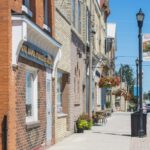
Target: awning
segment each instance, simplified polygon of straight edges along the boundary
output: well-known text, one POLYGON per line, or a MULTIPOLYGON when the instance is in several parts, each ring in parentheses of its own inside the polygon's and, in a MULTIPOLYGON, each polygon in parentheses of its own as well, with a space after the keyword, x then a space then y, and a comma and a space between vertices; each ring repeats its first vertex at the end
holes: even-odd
POLYGON ((55 71, 55 69, 59 60, 60 60, 61 54, 61 49, 60 51, 61 45, 60 43, 59 43, 53 38, 49 35, 47 34, 39 27, 24 15, 12 15, 12 65, 17 65, 18 61, 19 54, 22 46, 24 42, 29 42, 35 45, 48 53, 52 56, 54 61, 53 64, 53 71, 55 71))

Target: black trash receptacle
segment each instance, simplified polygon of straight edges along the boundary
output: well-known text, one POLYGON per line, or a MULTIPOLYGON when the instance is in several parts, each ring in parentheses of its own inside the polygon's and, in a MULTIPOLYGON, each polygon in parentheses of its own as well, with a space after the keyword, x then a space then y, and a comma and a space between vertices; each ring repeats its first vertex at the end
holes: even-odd
MULTIPOLYGON (((138 133, 140 128, 140 112, 135 112, 131 114, 131 136, 136 137, 138 137, 138 133)), ((143 113, 143 124, 144 136, 146 136, 147 132, 147 114, 143 113)))

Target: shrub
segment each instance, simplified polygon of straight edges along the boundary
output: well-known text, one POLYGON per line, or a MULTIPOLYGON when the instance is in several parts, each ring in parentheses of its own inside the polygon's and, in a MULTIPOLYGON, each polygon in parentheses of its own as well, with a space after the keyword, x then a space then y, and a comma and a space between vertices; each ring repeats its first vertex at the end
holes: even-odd
POLYGON ((91 128, 93 124, 93 122, 92 119, 87 115, 89 114, 83 114, 78 118, 77 123, 77 128, 82 128, 86 130, 92 129, 91 128))
POLYGON ((111 104, 111 102, 110 101, 106 101, 106 108, 110 108, 111 104))
POLYGON ((85 120, 80 120, 80 118, 77 122, 77 128, 81 129, 85 129, 88 125, 88 122, 85 120))

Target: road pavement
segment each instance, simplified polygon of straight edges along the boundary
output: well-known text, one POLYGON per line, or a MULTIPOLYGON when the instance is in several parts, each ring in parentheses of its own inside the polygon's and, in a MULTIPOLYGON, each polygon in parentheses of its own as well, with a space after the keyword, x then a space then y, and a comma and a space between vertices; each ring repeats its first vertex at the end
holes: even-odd
MULTIPOLYGON (((93 129, 89 131, 85 131, 85 133, 81 134, 74 134, 66 138, 60 142, 56 144, 47 150, 150 150, 150 132, 149 125, 148 128, 148 136, 144 138, 135 138, 131 137, 131 130, 130 113, 126 113, 118 112, 119 113, 115 113, 109 118, 108 119, 106 124, 102 126, 95 126, 91 128, 93 129)), ((150 118, 148 114, 148 125, 150 124, 150 118)))

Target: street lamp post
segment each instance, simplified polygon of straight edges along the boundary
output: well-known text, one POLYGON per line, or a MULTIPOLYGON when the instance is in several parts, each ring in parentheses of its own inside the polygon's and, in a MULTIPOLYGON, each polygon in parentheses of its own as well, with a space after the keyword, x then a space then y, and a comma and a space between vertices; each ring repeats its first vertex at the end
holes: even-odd
POLYGON ((139 64, 139 59, 137 57, 136 62, 136 74, 137 78, 136 83, 137 81, 136 85, 136 89, 137 99, 137 111, 139 108, 139 91, 138 88, 139 90, 138 86, 139 88, 138 82, 139 84, 139 72, 138 74, 139 70, 138 68, 139 64))
POLYGON ((138 13, 136 15, 138 25, 139 31, 139 36, 138 34, 139 42, 139 86, 140 90, 139 92, 140 108, 140 126, 139 131, 138 133, 139 137, 143 137, 144 136, 143 121, 143 113, 142 100, 142 96, 143 98, 142 93, 142 28, 145 14, 144 16, 144 14, 141 9, 140 9, 138 13))

